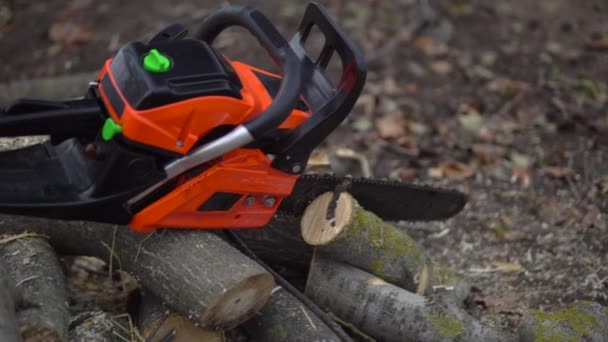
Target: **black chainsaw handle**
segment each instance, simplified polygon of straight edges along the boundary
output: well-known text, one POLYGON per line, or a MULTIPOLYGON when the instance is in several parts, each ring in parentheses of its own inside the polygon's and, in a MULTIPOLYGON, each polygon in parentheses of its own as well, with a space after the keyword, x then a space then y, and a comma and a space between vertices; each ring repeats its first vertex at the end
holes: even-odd
POLYGON ((256 118, 243 125, 256 140, 260 138, 269 131, 279 126, 290 114, 299 98, 303 82, 301 62, 289 45, 271 22, 261 12, 250 6, 231 5, 222 8, 206 16, 195 33, 194 37, 211 44, 222 31, 231 26, 240 26, 248 30, 258 41, 282 70, 282 77, 279 89, 271 105, 256 118))

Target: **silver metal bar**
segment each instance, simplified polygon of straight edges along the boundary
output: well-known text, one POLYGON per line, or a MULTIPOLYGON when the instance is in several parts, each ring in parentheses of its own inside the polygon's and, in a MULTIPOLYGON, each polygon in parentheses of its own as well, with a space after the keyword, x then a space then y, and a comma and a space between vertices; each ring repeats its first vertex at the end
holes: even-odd
POLYGON ((187 155, 172 162, 165 166, 165 171, 170 179, 194 167, 202 164, 208 161, 218 157, 226 153, 243 146, 254 141, 254 137, 250 133, 245 126, 240 125, 227 134, 219 138, 196 149, 187 155))
POLYGON ((253 142, 254 138, 245 126, 239 125, 229 133, 194 150, 191 153, 168 164, 164 168, 168 177, 153 185, 127 202, 127 207, 131 207, 135 203, 142 199, 175 177, 188 170, 227 153, 238 148, 253 142))

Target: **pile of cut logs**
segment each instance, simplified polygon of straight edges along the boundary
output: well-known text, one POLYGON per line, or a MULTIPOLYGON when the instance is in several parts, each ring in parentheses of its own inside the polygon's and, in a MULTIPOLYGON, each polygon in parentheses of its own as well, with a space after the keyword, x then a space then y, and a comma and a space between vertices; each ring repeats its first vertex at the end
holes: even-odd
POLYGON ((97 316, 84 319, 76 327, 68 309, 68 292, 63 271, 55 254, 94 256, 104 260, 113 259, 121 269, 133 275, 146 290, 136 320, 145 340, 166 340, 168 336, 185 340, 222 339, 221 331, 238 327, 252 339, 262 341, 338 341, 351 338, 393 341, 438 341, 458 339, 469 341, 506 341, 514 338, 508 333, 484 325, 458 308, 469 291, 467 283, 433 264, 421 248, 403 230, 386 223, 364 209, 347 193, 328 193, 319 197, 309 205, 302 218, 278 217, 262 230, 239 230, 230 238, 222 231, 184 230, 164 230, 149 234, 136 233, 127 228, 96 223, 59 221, 13 216, 0 216, 0 267, 0 341, 43 341, 75 339, 91 340, 98 331, 97 340, 112 339, 112 333, 103 327, 93 328, 97 316), (296 287, 285 284, 277 286, 272 273, 233 246, 234 236, 256 260, 262 260, 292 279, 296 287), (305 297, 296 289, 298 283, 305 285, 305 297), (329 216, 329 207, 335 208, 329 216), (342 323, 343 330, 334 321, 342 323))

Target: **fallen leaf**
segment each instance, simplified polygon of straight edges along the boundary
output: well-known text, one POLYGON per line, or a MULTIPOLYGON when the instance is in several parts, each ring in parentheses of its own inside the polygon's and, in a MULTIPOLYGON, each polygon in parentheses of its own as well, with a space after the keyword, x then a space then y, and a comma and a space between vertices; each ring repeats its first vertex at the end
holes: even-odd
POLYGON ((475 110, 471 110, 464 114, 459 116, 458 119, 462 127, 469 131, 476 131, 480 129, 483 124, 483 119, 479 113, 475 110))
POLYGON ((402 147, 408 150, 418 150, 418 146, 417 141, 415 138, 409 136, 403 135, 405 136, 400 137, 397 139, 397 143, 402 147))
POLYGON ((531 164, 530 158, 526 155, 515 152, 511 152, 510 159, 514 166, 517 167, 528 168, 531 164))
POLYGON ((463 180, 471 177, 475 174, 475 170, 470 166, 461 162, 453 160, 449 160, 441 163, 438 167, 429 169, 429 177, 436 178, 446 178, 458 180, 463 180))
POLYGON ((477 133, 477 137, 483 141, 487 142, 491 142, 494 141, 495 137, 495 135, 492 130, 486 127, 481 127, 478 131, 477 133))
POLYGON ((413 180, 416 176, 416 170, 411 168, 399 168, 391 172, 391 173, 389 177, 393 179, 396 179, 405 182, 413 180))
POLYGON ((572 177, 576 174, 575 173, 571 168, 555 166, 544 166, 543 165, 542 170, 544 174, 554 178, 560 179, 564 179, 572 177))
POLYGON ((354 130, 360 132, 366 132, 372 129, 373 125, 371 121, 367 118, 357 118, 351 125, 354 130))
POLYGON ((419 93, 419 85, 415 82, 408 82, 408 83, 404 85, 404 91, 408 94, 415 94, 419 93))
POLYGON ((591 36, 585 43, 585 45, 589 48, 599 50, 604 50, 608 49, 608 34, 593 33, 591 36))
POLYGON ((452 69, 452 65, 448 62, 446 61, 440 60, 438 61, 434 61, 430 63, 429 64, 429 69, 434 73, 440 76, 444 76, 450 73, 452 69))
POLYGON ((512 170, 511 182, 514 183, 524 185, 522 186, 527 187, 529 186, 531 182, 532 172, 526 167, 514 167, 512 170))
POLYGON ((400 90, 396 82, 394 77, 388 76, 384 78, 383 85, 383 89, 385 94, 387 94, 391 95, 399 93, 400 90))
POLYGON ((372 94, 366 93, 367 94, 362 94, 357 100, 355 106, 355 108, 362 108, 363 113, 367 115, 370 115, 374 113, 376 109, 377 103, 377 98, 376 96, 372 94))
POLYGON ((538 214, 543 221, 548 223, 551 225, 559 225, 564 223, 570 220, 581 220, 583 217, 576 209, 566 206, 550 197, 546 196, 542 196, 537 198, 535 202, 538 214))
POLYGON ((500 146, 491 144, 474 144, 472 147, 472 152, 474 157, 483 165, 492 164, 498 159, 506 154, 506 149, 500 146))
POLYGON ((395 139, 404 136, 406 132, 405 127, 406 123, 401 113, 396 112, 392 112, 384 115, 384 116, 376 120, 375 125, 376 125, 376 129, 380 137, 384 139, 395 139))
POLYGON ((506 262, 495 261, 491 263, 498 271, 506 273, 520 272, 523 268, 521 264, 518 262, 514 262, 512 263, 506 262))
POLYGON ((59 21, 52 24, 49 30, 48 35, 50 40, 57 43, 62 43, 68 45, 90 42, 93 39, 94 35, 93 31, 86 27, 82 25, 69 21, 59 21))

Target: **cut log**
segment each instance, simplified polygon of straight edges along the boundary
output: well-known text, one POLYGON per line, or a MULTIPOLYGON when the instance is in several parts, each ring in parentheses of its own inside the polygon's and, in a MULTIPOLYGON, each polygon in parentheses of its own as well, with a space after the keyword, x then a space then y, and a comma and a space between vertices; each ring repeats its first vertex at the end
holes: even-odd
POLYGON ((191 320, 184 316, 167 308, 167 306, 163 305, 159 298, 152 294, 143 292, 137 316, 137 325, 143 339, 149 342, 156 342, 167 341, 169 336, 171 337, 170 341, 175 342, 188 342, 197 341, 220 342, 225 341, 224 334, 220 331, 213 330, 196 326, 191 320))
POLYGON ((375 276, 352 266, 336 261, 330 260, 328 256, 316 254, 312 262, 305 293, 323 308, 357 327, 365 333, 379 340, 386 341, 465 341, 469 342, 482 341, 515 341, 514 336, 482 324, 457 308, 442 302, 440 297, 430 300, 390 284, 375 276))
POLYGON ((312 258, 313 248, 302 239, 300 231, 300 217, 284 215, 275 215, 271 222, 262 229, 241 229, 233 231, 259 258, 274 269, 298 288, 303 290, 309 265, 312 258))
POLYGON ((434 266, 428 255, 405 230, 385 222, 377 216, 361 207, 350 194, 343 192, 338 195, 328 192, 316 198, 306 209, 301 221, 302 238, 311 246, 317 246, 318 250, 336 259, 357 267, 407 290, 422 294, 429 294, 433 288, 439 286, 450 289, 455 302, 461 303, 468 294, 470 289, 468 283, 446 270, 434 266))
POLYGON ((534 310, 525 314, 519 326, 518 331, 521 342, 552 341, 588 341, 593 342, 608 341, 608 308, 593 302, 580 301, 572 304, 567 308, 563 310, 554 312, 542 312, 534 310))
POLYGON ((14 293, 15 293, 10 276, 2 258, 0 258, 0 341, 13 342, 17 342, 21 340, 17 324, 15 312, 14 293))
POLYGON ((44 234, 50 237, 51 244, 60 252, 64 254, 95 256, 103 260, 113 260, 114 266, 132 274, 137 280, 174 309, 184 313, 205 326, 216 328, 228 328, 236 326, 249 318, 266 303, 275 284, 273 277, 260 266, 215 235, 201 230, 163 230, 150 234, 136 233, 128 228, 99 223, 73 222, 16 216, 2 215, 0 219, 0 231, 10 233, 28 231, 44 234))
POLYGON ((258 314, 248 321, 244 323, 243 327, 254 341, 265 341, 272 342, 291 341, 295 342, 316 341, 342 341, 329 327, 294 296, 281 287, 278 287, 273 293, 269 301, 258 314))
POLYGON ((24 341, 67 341, 69 318, 69 308, 68 293, 65 276, 59 260, 46 238, 33 234, 5 236, 0 238, 0 257, 5 260, 10 276, 15 285, 17 293, 16 308, 19 330, 24 341))
POLYGON ((118 335, 122 336, 119 331, 116 331, 114 321, 111 315, 102 311, 95 311, 93 312, 86 312, 78 314, 71 319, 70 328, 68 335, 70 342, 102 342, 118 340, 120 339, 118 335))

